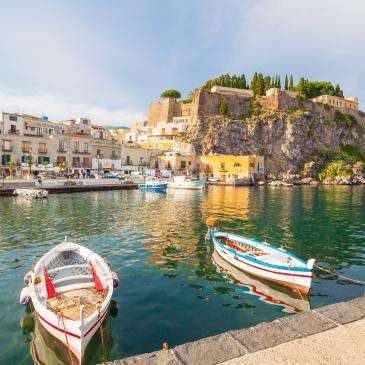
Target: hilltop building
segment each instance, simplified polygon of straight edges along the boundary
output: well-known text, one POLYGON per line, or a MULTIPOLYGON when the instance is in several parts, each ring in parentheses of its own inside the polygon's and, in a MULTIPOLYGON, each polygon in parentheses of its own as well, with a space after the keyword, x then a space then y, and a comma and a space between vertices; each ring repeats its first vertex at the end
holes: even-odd
POLYGON ((311 100, 318 103, 326 104, 339 108, 347 108, 355 110, 359 110, 359 105, 358 98, 356 97, 348 97, 342 98, 330 95, 321 95, 311 100))

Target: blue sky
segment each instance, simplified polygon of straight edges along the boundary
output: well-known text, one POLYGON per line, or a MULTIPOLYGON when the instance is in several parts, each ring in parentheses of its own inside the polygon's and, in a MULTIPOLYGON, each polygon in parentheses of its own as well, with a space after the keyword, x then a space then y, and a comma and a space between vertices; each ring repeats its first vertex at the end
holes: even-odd
POLYGON ((126 125, 145 118, 149 101, 157 99, 165 88, 175 88, 185 94, 208 79, 223 73, 245 73, 249 79, 254 71, 272 74, 292 73, 296 79, 303 75, 311 79, 322 79, 340 83, 346 95, 357 96, 365 110, 365 2, 361 0, 338 1, 334 0, 206 0, 172 0, 68 1, 23 1, 14 0, 1 3, 2 25, 0 29, 1 48, 0 67, 0 109, 5 110, 48 115, 52 120, 86 115, 103 124, 126 125))

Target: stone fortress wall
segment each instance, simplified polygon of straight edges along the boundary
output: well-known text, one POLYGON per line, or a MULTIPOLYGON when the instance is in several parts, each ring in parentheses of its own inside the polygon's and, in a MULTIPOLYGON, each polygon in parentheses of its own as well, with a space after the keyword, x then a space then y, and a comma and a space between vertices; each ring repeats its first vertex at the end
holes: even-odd
MULTIPOLYGON (((226 90, 229 88, 221 88, 213 92, 199 90, 195 95, 191 103, 180 103, 173 99, 164 99, 150 103, 147 121, 149 125, 155 125, 161 121, 172 121, 174 117, 189 116, 192 122, 202 117, 215 116, 220 114, 219 110, 220 100, 225 99, 228 105, 229 114, 231 118, 239 118, 245 115, 249 112, 252 99, 252 94, 249 90, 235 92, 236 89, 226 90)), ((273 88, 268 90, 265 96, 258 97, 258 101, 263 108, 274 110, 295 109, 301 109, 320 114, 328 118, 334 118, 336 111, 340 111, 341 113, 353 115, 361 124, 365 126, 365 113, 360 111, 345 107, 337 107, 310 100, 299 99, 296 93, 278 89, 279 88, 273 88)))

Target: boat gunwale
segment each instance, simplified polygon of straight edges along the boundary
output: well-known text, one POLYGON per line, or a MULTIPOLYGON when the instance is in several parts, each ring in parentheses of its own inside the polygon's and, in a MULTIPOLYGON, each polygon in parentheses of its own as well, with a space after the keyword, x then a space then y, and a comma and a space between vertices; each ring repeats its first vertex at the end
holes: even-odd
MULTIPOLYGON (((308 268, 305 262, 298 258, 294 255, 285 250, 284 252, 273 245, 256 241, 249 238, 232 234, 222 231, 212 231, 211 233, 213 240, 219 242, 213 242, 219 245, 223 245, 225 249, 232 250, 236 255, 260 265, 282 270, 293 272, 299 271, 302 272, 312 272, 312 270, 308 268), (298 261, 302 266, 294 266, 292 267, 274 264, 260 260, 248 254, 241 253, 241 252, 230 247, 226 248, 224 244, 219 240, 219 235, 227 235, 224 237, 228 238, 233 236, 238 238, 247 240, 257 244, 266 246, 274 250, 279 252, 280 254, 288 256, 298 261)), ((259 248, 252 244, 246 243, 252 247, 259 248)), ((238 243, 243 243, 242 241, 238 243)))

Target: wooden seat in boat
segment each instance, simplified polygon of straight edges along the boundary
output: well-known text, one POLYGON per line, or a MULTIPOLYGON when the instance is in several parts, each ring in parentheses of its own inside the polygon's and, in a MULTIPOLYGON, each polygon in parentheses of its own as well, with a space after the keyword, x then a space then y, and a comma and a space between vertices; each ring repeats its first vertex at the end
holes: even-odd
POLYGON ((243 253, 247 253, 251 256, 258 256, 267 255, 267 253, 261 250, 257 250, 256 248, 249 245, 241 244, 243 243, 233 241, 225 237, 219 237, 219 240, 225 244, 226 245, 239 251, 243 253))
POLYGON ((55 297, 47 301, 47 305, 53 312, 61 314, 65 318, 70 319, 75 321, 80 320, 80 306, 83 305, 84 307, 84 316, 85 318, 89 316, 98 309, 97 305, 100 300, 103 300, 103 296, 93 287, 88 288, 76 289, 65 292, 59 294, 55 297))

